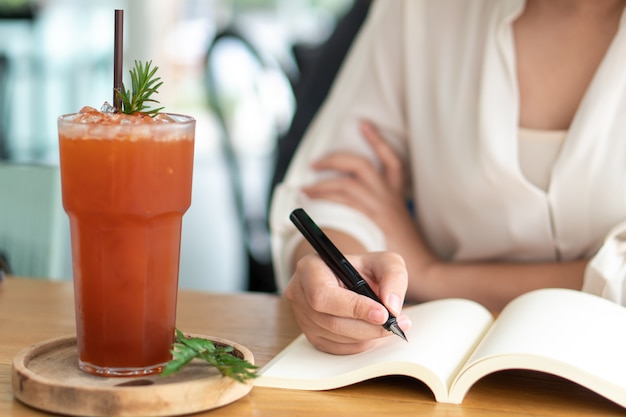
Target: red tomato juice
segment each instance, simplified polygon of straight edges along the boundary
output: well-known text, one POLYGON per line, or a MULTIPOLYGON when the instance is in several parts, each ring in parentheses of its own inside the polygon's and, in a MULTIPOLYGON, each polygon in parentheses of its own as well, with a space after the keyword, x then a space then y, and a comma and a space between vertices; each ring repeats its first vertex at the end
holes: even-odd
POLYGON ((87 372, 109 376, 120 375, 142 375, 158 372, 170 358, 175 326, 182 216, 190 206, 195 122, 190 118, 189 126, 172 126, 180 123, 150 124, 145 130, 135 127, 89 129, 85 126, 74 129, 76 123, 59 122, 59 138, 63 203, 70 220, 75 296, 79 366, 87 372))

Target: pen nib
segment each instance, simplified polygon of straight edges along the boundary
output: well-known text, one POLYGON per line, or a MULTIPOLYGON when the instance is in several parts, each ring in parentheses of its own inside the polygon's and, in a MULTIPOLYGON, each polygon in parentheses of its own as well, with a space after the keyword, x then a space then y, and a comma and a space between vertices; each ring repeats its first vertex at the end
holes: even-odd
POLYGON ((408 342, 408 341, 404 333, 397 323, 394 323, 390 325, 388 329, 390 331, 404 340, 408 342))

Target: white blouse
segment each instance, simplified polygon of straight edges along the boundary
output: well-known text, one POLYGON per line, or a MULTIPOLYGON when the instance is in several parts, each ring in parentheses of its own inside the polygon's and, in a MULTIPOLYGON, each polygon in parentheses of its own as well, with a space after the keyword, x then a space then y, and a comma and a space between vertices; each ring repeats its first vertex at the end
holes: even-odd
POLYGON ((327 201, 309 201, 298 191, 302 185, 319 180, 319 175, 310 169, 310 163, 330 151, 342 149, 360 153, 374 160, 374 155, 358 131, 358 120, 370 119, 402 157, 412 182, 407 193, 414 201, 417 222, 430 246, 440 258, 451 261, 486 260, 533 261, 567 260, 592 256, 610 228, 626 218, 626 33, 623 17, 617 34, 586 93, 563 142, 551 161, 545 188, 527 177, 520 161, 519 130, 519 102, 512 23, 524 8, 524 0, 396 0, 375 2, 367 20, 336 81, 329 98, 314 121, 292 161, 284 182, 275 191, 270 214, 273 251, 279 287, 283 289, 291 274, 289 259, 300 236, 288 219, 291 209, 301 206, 322 226, 353 234, 369 250, 385 250, 385 237, 374 223, 356 210, 327 201))

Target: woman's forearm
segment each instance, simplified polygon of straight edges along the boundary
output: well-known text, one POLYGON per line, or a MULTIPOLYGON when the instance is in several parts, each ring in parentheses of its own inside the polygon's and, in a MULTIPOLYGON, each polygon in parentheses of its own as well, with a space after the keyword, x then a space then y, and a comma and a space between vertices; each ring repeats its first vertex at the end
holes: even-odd
POLYGON ((536 289, 550 287, 581 289, 587 260, 580 260, 564 262, 509 262, 487 261, 465 262, 448 262, 440 260, 427 245, 419 228, 405 227, 405 233, 387 238, 388 249, 402 255, 406 263, 409 276, 407 299, 417 301, 425 301, 442 298, 459 297, 472 299, 493 310, 499 310, 514 298, 526 292, 536 289))
POLYGON ((435 262, 426 269, 412 268, 410 264, 410 260, 406 260, 409 271, 409 286, 407 298, 419 301, 423 301, 440 298, 459 297, 472 299, 495 311, 502 309, 512 299, 526 292, 536 289, 550 287, 581 289, 587 260, 582 260, 563 262, 530 262, 526 263, 498 262, 481 263, 459 262, 435 262))
MULTIPOLYGON (((526 292, 540 288, 553 287, 581 289, 587 260, 559 262, 445 262, 436 259, 426 247, 417 232, 412 237, 401 242, 397 240, 390 250, 400 253, 406 261, 409 277, 407 300, 420 302, 443 298, 460 297, 474 300, 495 311, 499 310, 514 298, 526 292)), ((334 230, 324 231, 340 250, 347 254, 365 254, 365 247, 350 235, 334 230)), ((315 251, 304 239, 294 252, 293 265, 302 257, 315 251)))

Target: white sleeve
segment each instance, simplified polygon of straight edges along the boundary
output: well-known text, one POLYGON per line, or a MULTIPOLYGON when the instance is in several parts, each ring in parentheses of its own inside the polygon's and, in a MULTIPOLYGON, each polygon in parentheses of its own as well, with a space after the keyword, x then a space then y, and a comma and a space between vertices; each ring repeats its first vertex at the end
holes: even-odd
POLYGON ((626 220, 613 228, 609 233, 602 246, 589 262, 585 271, 583 286, 582 290, 602 297, 622 305, 626 306, 626 220))
POLYGON ((275 273, 279 291, 283 292, 293 272, 291 262, 293 254, 302 236, 289 220, 289 216, 292 210, 298 207, 303 207, 316 223, 322 228, 337 230, 351 235, 364 245, 368 251, 375 251, 384 250, 385 246, 384 236, 378 227, 367 217, 360 212, 348 207, 327 201, 306 199, 297 189, 282 183, 275 191, 272 206, 270 222, 272 226, 272 250, 275 273))
POLYGON ((328 173, 320 174, 310 169, 311 163, 322 156, 334 151, 347 150, 368 157, 379 167, 374 154, 359 132, 359 121, 366 119, 374 123, 400 155, 407 155, 405 148, 404 94, 402 56, 403 44, 401 27, 404 2, 398 1, 375 2, 340 71, 327 99, 306 134, 292 160, 283 183, 279 184, 273 194, 270 212, 270 221, 273 258, 278 288, 282 293, 292 273, 291 259, 295 248, 300 240, 299 234, 289 219, 290 212, 297 207, 303 207, 320 227, 334 229, 350 234, 362 243, 368 251, 384 250, 386 245, 383 233, 374 222, 361 213, 349 207, 326 201, 307 199, 300 191, 301 186, 315 182, 328 173))

